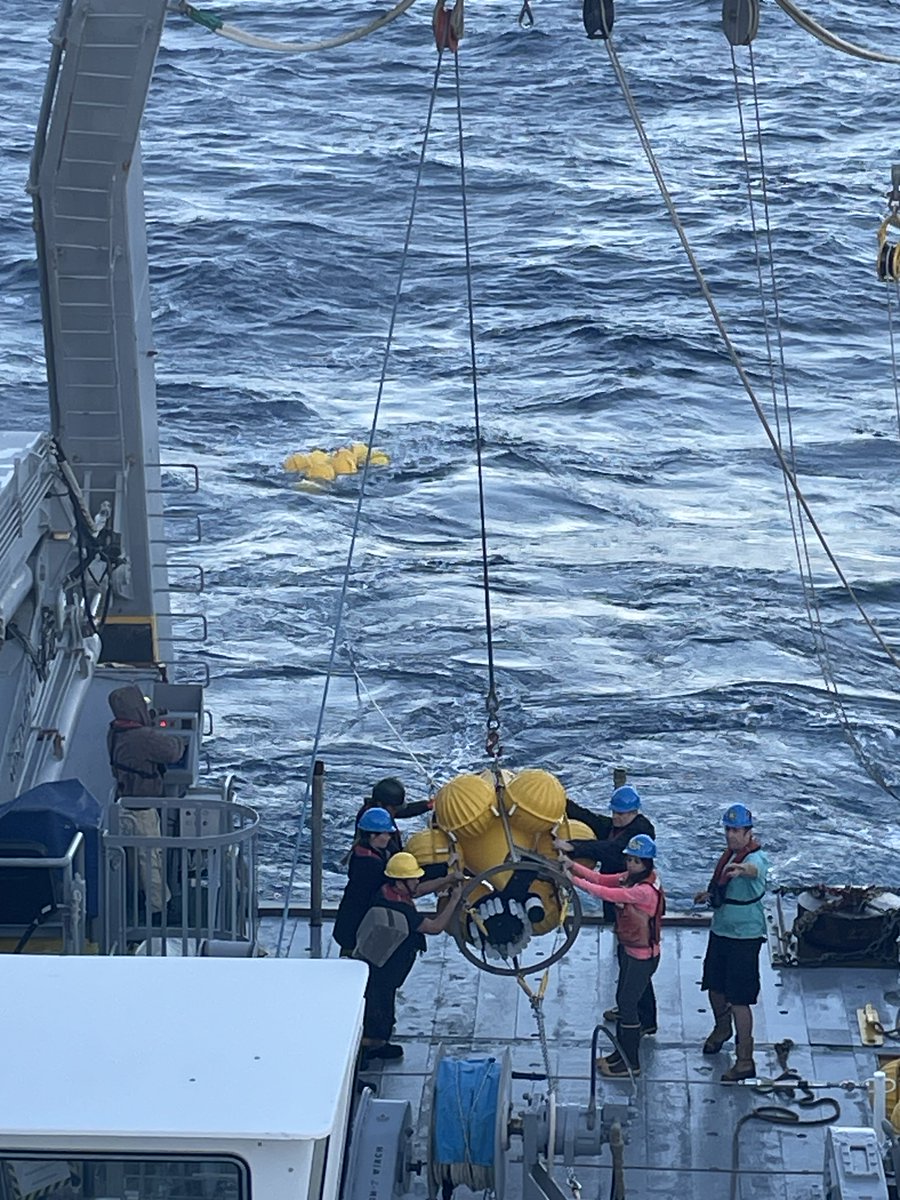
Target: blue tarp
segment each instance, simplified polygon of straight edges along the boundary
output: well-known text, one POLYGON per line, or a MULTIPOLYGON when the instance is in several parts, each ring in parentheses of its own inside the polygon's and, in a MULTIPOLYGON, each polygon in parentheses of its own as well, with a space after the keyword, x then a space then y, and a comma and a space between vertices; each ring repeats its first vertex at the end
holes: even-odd
POLYGON ((465 1059, 445 1058, 439 1062, 436 1086, 437 1099, 434 1117, 434 1150, 436 1161, 445 1164, 467 1162, 477 1166, 490 1167, 494 1165, 498 1097, 501 1069, 500 1062, 493 1057, 477 1056, 465 1059))
POLYGON ((100 907, 100 838, 106 823, 105 805, 88 792, 78 779, 71 779, 39 785, 0 807, 0 841, 27 841, 45 846, 46 857, 63 857, 76 830, 83 832, 85 843, 86 907, 88 918, 99 916, 100 907))

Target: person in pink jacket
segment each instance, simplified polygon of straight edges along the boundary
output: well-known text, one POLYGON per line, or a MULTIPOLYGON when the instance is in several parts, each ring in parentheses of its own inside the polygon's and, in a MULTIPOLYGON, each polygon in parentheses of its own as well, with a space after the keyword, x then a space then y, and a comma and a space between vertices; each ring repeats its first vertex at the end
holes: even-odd
POLYGON ((652 978, 659 964, 661 921, 665 908, 665 896, 654 868, 656 849, 655 841, 643 833, 632 838, 625 847, 625 872, 618 874, 599 874, 574 862, 569 862, 573 884, 583 890, 615 905, 619 964, 620 968, 616 996, 618 1014, 616 1036, 622 1051, 597 1061, 601 1073, 609 1077, 627 1076, 630 1068, 635 1077, 640 1074, 639 1047, 642 1029, 637 1010, 648 989, 652 989, 652 978))

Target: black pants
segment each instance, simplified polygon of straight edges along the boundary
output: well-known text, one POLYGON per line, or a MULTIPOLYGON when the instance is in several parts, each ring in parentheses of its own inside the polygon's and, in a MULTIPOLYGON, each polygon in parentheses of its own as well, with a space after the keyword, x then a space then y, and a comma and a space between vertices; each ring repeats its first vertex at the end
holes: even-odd
POLYGON ((365 993, 365 1003, 363 1025, 363 1036, 374 1041, 389 1041, 395 1025, 396 995, 398 989, 396 985, 387 981, 382 972, 375 968, 370 967, 368 981, 365 993))
POLYGON ((369 965, 369 975, 366 989, 363 1023, 363 1037, 379 1041, 389 1041, 395 1025, 396 995, 411 971, 416 959, 416 946, 403 944, 382 968, 369 965))
POLYGON ((616 997, 620 1023, 626 1025, 639 1024, 644 1028, 657 1026, 657 1009, 652 977, 659 965, 659 956, 649 959, 639 959, 627 954, 624 948, 618 943, 617 950, 619 973, 616 997))

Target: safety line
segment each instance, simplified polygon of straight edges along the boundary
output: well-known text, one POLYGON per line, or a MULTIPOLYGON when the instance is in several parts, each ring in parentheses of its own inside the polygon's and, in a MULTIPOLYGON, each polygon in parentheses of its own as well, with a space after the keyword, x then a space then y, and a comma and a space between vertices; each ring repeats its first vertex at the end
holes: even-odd
POLYGON ((275 955, 280 954, 289 914, 290 902, 297 869, 316 761, 322 734, 329 690, 337 654, 351 569, 375 438, 410 245, 416 208, 435 103, 443 51, 439 50, 430 96, 427 115, 403 246, 369 437, 366 460, 360 476, 359 489, 342 583, 338 601, 333 635, 302 804, 294 844, 294 849, 275 955))

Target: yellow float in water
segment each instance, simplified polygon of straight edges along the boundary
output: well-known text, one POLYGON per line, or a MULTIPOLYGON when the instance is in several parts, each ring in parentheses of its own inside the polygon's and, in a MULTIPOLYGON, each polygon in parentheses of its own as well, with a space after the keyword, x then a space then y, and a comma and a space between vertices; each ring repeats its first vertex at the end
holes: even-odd
MULTIPOLYGON (((289 455, 283 460, 283 469, 288 473, 301 475, 307 480, 318 482, 330 482, 339 476, 353 474, 365 465, 368 454, 368 447, 362 443, 355 443, 329 451, 314 449, 307 453, 296 452, 289 455)), ((390 456, 382 450, 373 449, 369 461, 370 466, 387 466, 390 462, 390 456)))

